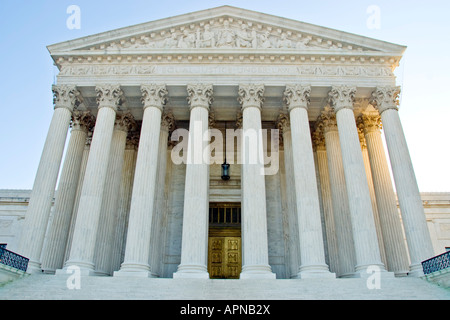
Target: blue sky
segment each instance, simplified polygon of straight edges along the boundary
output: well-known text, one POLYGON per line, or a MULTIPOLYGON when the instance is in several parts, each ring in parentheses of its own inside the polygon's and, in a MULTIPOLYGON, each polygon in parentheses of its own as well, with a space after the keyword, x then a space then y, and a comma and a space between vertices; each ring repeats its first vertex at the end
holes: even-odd
POLYGON ((402 86, 401 117, 420 191, 450 191, 450 173, 449 167, 450 149, 448 123, 450 116, 450 103, 448 97, 450 74, 449 54, 450 50, 450 2, 443 0, 415 1, 374 0, 368 1, 310 1, 263 0, 231 1, 199 1, 89 0, 0 0, 0 41, 1 45, 0 126, 0 189, 31 189, 53 111, 51 87, 57 72, 46 47, 51 44, 131 25, 223 5, 230 5, 319 25, 408 46, 406 53, 397 72, 398 84, 402 86), (69 16, 66 11, 71 4, 81 8, 81 29, 67 29, 66 21, 69 16), (369 18, 367 8, 375 4, 380 10, 380 29, 371 29, 366 25, 369 18))

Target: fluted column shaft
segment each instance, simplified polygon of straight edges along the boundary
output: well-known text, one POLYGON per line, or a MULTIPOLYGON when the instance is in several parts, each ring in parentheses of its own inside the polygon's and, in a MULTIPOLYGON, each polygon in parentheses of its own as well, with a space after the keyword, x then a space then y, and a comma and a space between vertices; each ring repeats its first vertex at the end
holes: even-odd
POLYGON ((101 275, 110 275, 112 272, 112 255, 113 249, 112 245, 114 237, 115 226, 117 218, 117 213, 121 178, 124 159, 124 155, 127 135, 128 131, 133 129, 136 125, 133 116, 129 113, 117 114, 111 144, 111 148, 108 163, 108 174, 106 178, 105 187, 102 201, 102 205, 100 217, 100 224, 97 233, 95 260, 96 272, 101 275))
POLYGON ((124 160, 122 173, 119 193, 118 197, 119 199, 117 213, 117 222, 115 228, 115 236, 113 240, 113 248, 112 267, 113 271, 119 270, 124 257, 127 224, 131 201, 132 191, 136 161, 137 147, 138 141, 137 136, 133 134, 129 134, 124 153, 124 160))
POLYGON ((337 239, 336 234, 335 221, 333 213, 333 205, 328 164, 327 153, 322 125, 320 129, 316 129, 313 140, 316 148, 318 173, 319 173, 320 188, 322 196, 322 202, 326 232, 328 249, 329 263, 330 271, 336 273, 339 271, 339 259, 337 239))
POLYGON ((328 267, 325 262, 325 256, 317 181, 311 137, 307 109, 309 103, 310 87, 294 86, 287 86, 285 93, 285 99, 289 108, 291 127, 294 177, 299 234, 301 264, 299 270, 299 278, 335 276, 329 272, 328 267))
POLYGON ((378 88, 372 95, 372 102, 377 108, 381 116, 394 179, 403 222, 411 262, 410 267, 410 274, 414 276, 419 276, 423 274, 421 262, 433 256, 434 252, 429 232, 417 182, 405 137, 398 112, 398 95, 401 89, 394 87, 378 88))
POLYGON ((65 251, 69 234, 71 220, 76 194, 80 171, 82 159, 88 131, 90 127, 94 123, 94 119, 89 112, 74 112, 72 123, 72 129, 63 167, 60 177, 53 210, 53 218, 48 230, 47 237, 42 256, 42 269, 48 273, 52 273, 63 267, 65 251))
POLYGON ((337 272, 338 276, 343 277, 352 276, 354 272, 355 258, 353 236, 350 231, 351 227, 350 212, 347 191, 343 166, 341 149, 335 114, 329 107, 322 112, 320 120, 323 122, 323 126, 330 183, 330 187, 332 200, 336 236, 339 261, 337 272))
POLYGON ((374 116, 363 115, 364 131, 372 174, 373 183, 383 237, 386 256, 386 265, 388 270, 394 272, 398 275, 406 275, 408 271, 408 258, 396 201, 388 165, 381 136, 379 120, 379 115, 374 116))
POLYGON ((351 217, 353 237, 355 248, 356 265, 355 270, 361 276, 366 275, 367 268, 371 266, 378 266, 381 270, 385 270, 381 260, 380 252, 378 244, 370 195, 356 124, 353 109, 353 99, 357 89, 344 87, 334 87, 330 93, 330 99, 335 110, 339 136, 341 146, 345 177, 351 217))
POLYGON ((369 155, 364 134, 360 128, 358 123, 357 123, 359 139, 360 139, 361 150, 368 183, 369 190, 373 213, 374 215, 374 220, 378 242, 380 253, 380 257, 382 262, 387 269, 386 260, 386 256, 383 237, 379 215, 376 199, 375 191, 374 187, 371 167, 369 157, 369 155))
POLYGON ((191 110, 190 111, 189 138, 188 144, 185 187, 183 219, 181 256, 181 262, 176 273, 172 276, 175 278, 209 278, 207 267, 208 235, 209 188, 209 165, 202 156, 208 145, 207 137, 208 133, 209 108, 212 101, 213 88, 212 85, 200 85, 188 85, 188 98, 191 110))
POLYGON ((64 259, 64 264, 68 260, 70 253, 71 243, 72 245, 73 236, 79 204, 85 174, 86 170, 87 163, 88 157, 89 159, 90 146, 92 139, 92 131, 89 131, 87 137, 84 148, 81 162, 80 167, 80 171, 78 179, 77 188, 74 202, 74 206, 72 212, 69 233, 65 250, 64 259))
POLYGON ((89 157, 82 189, 80 199, 69 258, 66 263, 66 267, 77 266, 81 269, 83 274, 93 275, 94 267, 94 259, 95 247, 104 190, 107 173, 107 164, 109 158, 116 114, 116 110, 122 93, 119 87, 105 86, 96 88, 98 96, 99 109, 98 113, 91 145, 89 157))
POLYGON ((295 189, 294 176, 291 174, 293 169, 292 141, 289 116, 285 114, 280 114, 278 121, 278 126, 282 133, 283 141, 284 157, 286 188, 287 216, 287 222, 289 230, 288 232, 289 258, 290 263, 289 264, 288 274, 290 278, 297 278, 300 265, 299 240, 298 224, 297 219, 296 196, 295 189))
POLYGON ((241 169, 242 207, 242 258, 243 264, 242 271, 240 275, 240 279, 255 278, 264 278, 275 279, 275 274, 271 272, 268 257, 268 248, 265 183, 263 156, 263 144, 261 128, 261 109, 263 101, 264 89, 264 85, 243 85, 239 87, 239 97, 238 99, 242 106, 241 169))
POLYGON ((72 112, 78 101, 79 92, 74 87, 58 86, 53 86, 55 108, 37 171, 22 231, 21 240, 19 244, 18 253, 30 259, 28 266, 28 272, 41 272, 41 255, 46 231, 58 176, 66 140, 72 112))
POLYGON ((138 151, 132 195, 128 227, 124 262, 122 263, 120 271, 114 273, 115 276, 127 275, 148 277, 152 277, 149 262, 151 231, 152 222, 154 214, 154 201, 155 199, 159 140, 162 110, 167 100, 167 91, 165 85, 157 85, 153 84, 148 86, 142 86, 141 91, 143 95, 142 101, 144 105, 144 112, 138 151))
POLYGON ((165 193, 166 187, 166 180, 167 154, 169 133, 174 125, 174 119, 171 113, 164 112, 162 117, 158 156, 158 169, 157 182, 158 188, 155 195, 155 216, 152 225, 152 242, 153 244, 150 249, 151 270, 155 276, 161 276, 161 260, 163 248, 163 219, 166 209, 165 193))

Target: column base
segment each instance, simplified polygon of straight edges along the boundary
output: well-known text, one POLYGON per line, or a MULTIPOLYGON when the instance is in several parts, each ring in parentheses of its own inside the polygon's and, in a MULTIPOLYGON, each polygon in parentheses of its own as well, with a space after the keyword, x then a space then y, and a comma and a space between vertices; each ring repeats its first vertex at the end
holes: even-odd
POLYGON ((409 275, 409 271, 407 270, 403 270, 405 271, 394 271, 393 270, 395 277, 405 277, 409 275))
POLYGON ((156 278, 157 276, 148 271, 136 271, 118 270, 120 271, 116 271, 113 273, 113 277, 125 277, 144 278, 156 278))
POLYGON ((355 272, 353 275, 353 278, 367 278, 373 276, 374 274, 378 274, 381 278, 394 278, 395 276, 394 272, 387 272, 383 265, 373 264, 375 265, 357 266, 356 265, 355 272))
POLYGON ((55 271, 55 275, 65 275, 77 273, 82 276, 97 276, 94 269, 94 264, 89 262, 79 261, 67 261, 63 269, 58 269, 55 271))
POLYGON ((40 263, 35 261, 29 260, 28 265, 26 272, 26 273, 31 274, 38 274, 42 273, 41 265, 40 263))
POLYGON ((205 265, 179 265, 178 268, 177 272, 173 273, 173 278, 176 279, 209 279, 209 274, 205 265))
POLYGON ((120 270, 113 273, 114 278, 115 277, 128 277, 149 278, 156 278, 157 276, 151 272, 150 267, 149 265, 145 265, 138 263, 123 263, 120 270))
POLYGON ((411 264, 410 267, 410 271, 408 272, 408 276, 411 277, 423 277, 424 275, 423 268, 421 264, 422 263, 417 263, 419 264, 411 264))
POLYGON ((104 271, 96 270, 94 272, 96 276, 100 276, 105 277, 110 276, 110 274, 104 271))
POLYGON ((254 265, 252 266, 244 266, 240 275, 240 279, 276 279, 276 274, 272 272, 271 267, 268 265, 254 265))
POLYGON ((316 279, 320 278, 331 279, 335 279, 336 277, 335 273, 331 273, 326 265, 312 265, 310 266, 301 266, 298 274, 297 275, 297 279, 316 279))
POLYGON ((43 269, 41 270, 43 274, 48 274, 52 275, 50 274, 55 274, 56 270, 57 269, 43 269))
POLYGON ((64 267, 63 269, 58 269, 55 271, 55 275, 63 275, 65 276, 73 274, 77 272, 79 272, 79 275, 82 276, 98 276, 98 274, 96 274, 94 270, 83 268, 81 268, 75 265, 71 265, 71 266, 64 267))

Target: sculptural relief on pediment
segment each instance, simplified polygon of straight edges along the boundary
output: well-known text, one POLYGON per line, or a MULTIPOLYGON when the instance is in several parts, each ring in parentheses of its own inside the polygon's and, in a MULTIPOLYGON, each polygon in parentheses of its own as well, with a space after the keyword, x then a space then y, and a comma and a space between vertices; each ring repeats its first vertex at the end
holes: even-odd
POLYGON ((193 23, 163 30, 149 32, 139 35, 113 41, 90 47, 89 50, 109 50, 107 51, 142 49, 259 49, 318 50, 322 49, 356 51, 376 50, 353 45, 319 37, 292 30, 282 29, 278 27, 247 21, 243 21, 228 17, 222 17, 205 22, 193 23))

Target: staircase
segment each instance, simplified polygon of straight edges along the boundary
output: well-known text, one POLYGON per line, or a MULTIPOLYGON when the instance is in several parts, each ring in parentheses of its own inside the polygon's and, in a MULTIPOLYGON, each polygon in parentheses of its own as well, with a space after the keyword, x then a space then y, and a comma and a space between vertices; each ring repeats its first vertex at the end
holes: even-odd
POLYGON ((297 300, 392 300, 450 300, 450 289, 446 289, 418 278, 411 277, 393 278, 382 278, 379 289, 368 289, 367 279, 344 279, 260 280, 205 280, 113 277, 97 277, 81 276, 79 283, 79 289, 69 289, 67 283, 69 278, 69 288, 76 282, 70 282, 69 275, 58 275, 32 274, 25 277, 6 284, 0 287, 0 300, 151 300, 297 300))

